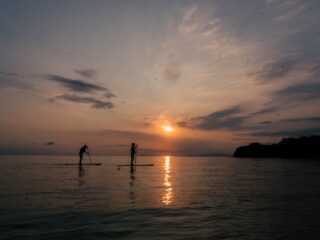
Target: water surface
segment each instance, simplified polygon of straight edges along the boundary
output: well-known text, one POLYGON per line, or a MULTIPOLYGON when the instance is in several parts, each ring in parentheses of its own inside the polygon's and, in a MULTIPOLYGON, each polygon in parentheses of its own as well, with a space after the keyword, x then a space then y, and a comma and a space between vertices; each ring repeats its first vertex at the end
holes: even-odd
POLYGON ((46 156, 0 156, 0 223, 1 239, 169 239, 315 239, 320 239, 320 161, 297 159, 237 159, 222 157, 139 157, 138 163, 154 163, 154 167, 119 168, 115 165, 129 162, 129 157, 93 157, 93 162, 102 162, 103 166, 65 166, 58 163, 68 163, 77 161, 76 157, 46 156))

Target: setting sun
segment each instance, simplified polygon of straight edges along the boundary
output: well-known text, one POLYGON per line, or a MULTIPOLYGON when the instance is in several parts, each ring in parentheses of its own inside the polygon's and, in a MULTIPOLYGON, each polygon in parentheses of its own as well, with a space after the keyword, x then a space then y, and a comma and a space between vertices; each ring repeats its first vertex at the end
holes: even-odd
POLYGON ((174 131, 174 128, 172 126, 168 125, 163 125, 162 127, 164 131, 169 133, 170 132, 174 131))

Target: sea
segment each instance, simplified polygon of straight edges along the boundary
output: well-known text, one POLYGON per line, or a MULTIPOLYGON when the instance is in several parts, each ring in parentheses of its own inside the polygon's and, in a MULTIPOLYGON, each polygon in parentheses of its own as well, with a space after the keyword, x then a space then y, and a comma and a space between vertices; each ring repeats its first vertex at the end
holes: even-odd
MULTIPOLYGON (((91 166, 63 165, 67 163, 77 163, 77 156, 0 156, 0 239, 28 239, 32 240, 45 239, 164 239, 168 240, 189 239, 320 239, 320 159, 240 159, 228 157, 192 157, 172 156, 138 157, 137 164, 154 164, 154 166, 138 166, 133 168, 126 166, 116 166, 122 164, 128 164, 130 160, 129 156, 92 156, 93 163, 102 163, 102 166, 91 166)), ((83 161, 89 163, 89 158, 83 161)))

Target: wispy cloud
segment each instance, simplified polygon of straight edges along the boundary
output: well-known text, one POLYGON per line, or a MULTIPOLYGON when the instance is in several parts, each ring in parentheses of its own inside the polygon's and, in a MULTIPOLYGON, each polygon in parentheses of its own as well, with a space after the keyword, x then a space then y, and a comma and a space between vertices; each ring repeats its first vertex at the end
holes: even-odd
POLYGON ((265 2, 268 6, 269 5, 279 0, 265 0, 265 2))
POLYGON ((89 68, 85 69, 75 70, 76 73, 84 77, 89 78, 95 78, 95 77, 97 73, 97 71, 93 69, 89 68))
POLYGON ((243 112, 242 111, 240 106, 236 106, 222 110, 214 112, 208 115, 209 116, 213 118, 217 118, 230 117, 232 115, 239 113, 243 112))
POLYGON ((253 73, 249 75, 254 75, 257 81, 261 83, 266 83, 271 81, 278 80, 289 75, 290 73, 294 71, 297 66, 301 63, 297 58, 293 57, 288 57, 279 59, 276 60, 268 63, 263 66, 262 69, 254 73, 253 73))
POLYGON ((320 128, 308 128, 306 129, 290 130, 286 131, 282 131, 258 132, 254 132, 250 134, 251 136, 256 137, 296 137, 313 135, 320 134, 320 128))
POLYGON ((229 108, 211 113, 207 115, 193 118, 189 121, 184 121, 177 124, 181 127, 187 127, 195 129, 208 130, 208 131, 212 130, 223 129, 241 129, 243 122, 249 117, 245 116, 238 116, 239 113, 242 113, 242 110, 240 106, 235 106, 230 108, 229 108))
POLYGON ((163 73, 163 77, 171 82, 175 82, 179 80, 182 72, 181 65, 179 64, 170 64, 164 69, 163 73))
POLYGON ((266 120, 266 121, 259 122, 259 124, 266 125, 281 123, 311 123, 309 122, 316 123, 320 123, 320 117, 305 117, 303 118, 289 118, 281 119, 277 121, 266 120))
POLYGON ((0 71, 0 88, 7 89, 27 90, 35 90, 35 89, 34 85, 27 82, 23 80, 23 76, 21 74, 15 73, 10 72, 0 71))
POLYGON ((101 109, 106 109, 106 110, 114 108, 114 104, 111 102, 99 100, 91 97, 85 97, 74 95, 69 95, 65 94, 63 95, 59 95, 54 98, 77 103, 82 103, 90 105, 92 108, 101 109))
POLYGON ((0 72, 0 76, 13 77, 17 77, 22 76, 20 74, 16 73, 1 71, 0 72))
POLYGON ((286 6, 290 6, 290 7, 283 15, 279 16, 274 19, 276 21, 285 21, 290 20, 296 17, 304 12, 307 8, 307 6, 305 5, 297 5, 291 2, 291 4, 287 4, 286 6))
POLYGON ((192 5, 191 7, 187 8, 185 8, 182 10, 183 12, 181 20, 180 29, 179 27, 180 32, 187 33, 191 32, 197 28, 198 26, 197 17, 196 12, 198 8, 197 5, 192 5))
POLYGON ((278 107, 271 106, 273 107, 265 107, 261 108, 258 110, 250 114, 252 116, 263 115, 261 114, 271 113, 275 112, 279 110, 278 107))
MULTIPOLYGON (((104 100, 107 99, 114 98, 117 96, 111 92, 108 88, 81 80, 77 79, 72 79, 64 77, 57 75, 47 75, 46 78, 51 81, 57 82, 66 90, 74 92, 74 94, 67 93, 61 94, 52 98, 54 100, 62 100, 71 102, 75 103, 86 104, 90 106, 91 108, 108 110, 114 108, 114 104, 109 101, 104 100)), ((89 69, 81 71, 82 75, 87 75, 87 77, 93 76, 93 72, 89 69)))
POLYGON ((281 89, 277 91, 274 92, 273 95, 276 99, 281 100, 293 102, 299 102, 303 101, 316 99, 320 98, 320 83, 302 83, 300 84, 292 85, 281 89))
POLYGON ((272 121, 262 121, 264 122, 260 122, 259 124, 266 125, 272 124, 274 122, 272 121))
POLYGON ((156 60, 156 67, 157 75, 161 75, 163 78, 175 83, 195 85, 196 81, 210 81, 217 80, 212 76, 216 75, 220 76, 224 75, 224 67, 221 63, 222 59, 227 59, 233 62, 242 54, 248 55, 251 50, 256 48, 253 42, 246 42, 236 38, 233 30, 228 28, 222 16, 219 15, 218 9, 206 7, 216 4, 207 4, 198 2, 195 4, 187 5, 178 11, 173 21, 169 23, 166 31, 166 35, 161 46, 161 51, 156 60))
POLYGON ((59 83, 64 87, 69 90, 77 92, 85 92, 104 91, 108 91, 108 89, 104 87, 94 84, 86 82, 81 80, 75 79, 66 78, 58 75, 47 75, 46 78, 51 81, 53 81, 59 83))
POLYGON ((107 98, 108 99, 116 97, 116 95, 110 92, 106 92, 103 96, 107 98))
POLYGON ((305 117, 303 118, 292 118, 284 119, 281 121, 288 122, 294 122, 292 123, 301 122, 319 122, 320 124, 320 117, 305 117))

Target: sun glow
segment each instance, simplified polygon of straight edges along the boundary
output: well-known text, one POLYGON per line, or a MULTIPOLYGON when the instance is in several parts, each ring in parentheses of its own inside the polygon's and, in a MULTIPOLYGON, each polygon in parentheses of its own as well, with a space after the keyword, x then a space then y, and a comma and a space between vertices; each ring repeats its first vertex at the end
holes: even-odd
POLYGON ((174 129, 172 126, 168 125, 163 125, 162 128, 165 132, 169 133, 175 130, 174 129))

